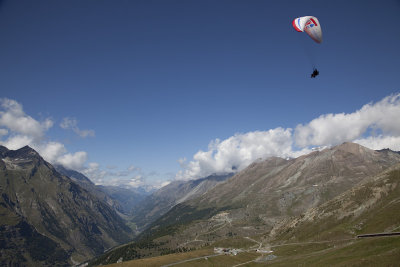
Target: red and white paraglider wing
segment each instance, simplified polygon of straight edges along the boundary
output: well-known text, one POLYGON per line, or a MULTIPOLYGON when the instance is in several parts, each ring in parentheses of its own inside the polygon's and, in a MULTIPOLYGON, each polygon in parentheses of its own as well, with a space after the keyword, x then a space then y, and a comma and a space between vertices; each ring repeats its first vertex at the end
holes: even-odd
POLYGON ((302 32, 303 31, 302 27, 300 23, 300 18, 297 18, 292 21, 292 25, 295 30, 299 32, 302 32))
POLYGON ((293 26, 296 31, 301 32, 305 31, 315 42, 320 43, 322 42, 322 32, 320 24, 317 18, 312 16, 303 16, 305 17, 300 17, 293 20, 292 23, 293 26))
POLYGON ((312 17, 306 22, 304 30, 315 42, 320 43, 322 42, 322 32, 321 27, 317 18, 313 17, 312 17))

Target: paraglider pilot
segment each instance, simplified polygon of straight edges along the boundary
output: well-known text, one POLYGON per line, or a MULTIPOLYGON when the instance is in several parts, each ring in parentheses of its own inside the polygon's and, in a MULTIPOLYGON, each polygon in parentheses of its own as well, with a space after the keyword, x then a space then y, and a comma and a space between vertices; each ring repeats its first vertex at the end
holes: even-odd
POLYGON ((315 68, 314 67, 313 72, 311 75, 311 78, 314 78, 319 75, 319 71, 315 68))

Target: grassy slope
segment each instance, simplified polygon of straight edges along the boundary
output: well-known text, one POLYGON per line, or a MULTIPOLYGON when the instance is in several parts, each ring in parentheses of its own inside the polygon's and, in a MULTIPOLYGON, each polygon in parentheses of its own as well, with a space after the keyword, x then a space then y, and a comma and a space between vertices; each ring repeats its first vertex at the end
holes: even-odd
POLYGON ((296 222, 290 227, 283 227, 275 237, 275 241, 286 242, 318 240, 331 240, 349 238, 359 234, 396 231, 400 228, 400 187, 400 170, 394 170, 376 179, 347 192, 336 198, 307 213, 299 219, 293 221, 296 222))
POLYGON ((214 255, 213 249, 207 249, 205 250, 199 250, 185 253, 173 254, 157 257, 143 259, 108 265, 108 266, 113 267, 129 267, 140 266, 153 267, 166 265, 192 259, 199 258, 199 259, 178 264, 174 264, 174 266, 230 266, 251 261, 256 258, 259 254, 252 252, 246 252, 238 254, 237 256, 223 255, 207 257, 206 256, 214 255))
POLYGON ((247 263, 241 266, 397 266, 400 261, 400 237, 378 237, 380 238, 356 239, 349 241, 335 241, 328 243, 300 244, 294 245, 286 245, 278 247, 273 247, 274 252, 272 254, 277 257, 272 260, 266 260, 262 262, 253 262, 262 255, 255 252, 248 252, 240 253, 236 256, 222 255, 205 259, 204 256, 214 254, 212 249, 200 250, 184 253, 174 254, 157 257, 131 261, 118 264, 108 265, 112 267, 155 266, 160 266, 198 257, 203 257, 203 258, 192 261, 174 265, 175 266, 232 266, 238 264, 247 263))
POLYGON ((214 254, 213 249, 209 248, 211 249, 207 249, 194 251, 183 253, 164 255, 166 256, 161 256, 130 261, 126 262, 113 264, 107 266, 113 267, 117 267, 142 266, 160 266, 188 259, 200 257, 214 254))
POLYGON ((397 266, 400 261, 400 237, 380 237, 376 238, 360 239, 343 243, 344 242, 336 242, 321 244, 291 245, 274 248, 274 254, 278 257, 268 262, 268 266, 397 266))
MULTIPOLYGON (((249 262, 243 266, 260 266, 264 265, 273 266, 397 266, 400 261, 400 236, 359 239, 354 238, 357 234, 390 231, 399 231, 400 225, 400 170, 393 170, 367 183, 348 191, 342 195, 319 207, 313 211, 315 215, 312 220, 307 219, 307 214, 295 219, 290 227, 282 228, 281 231, 271 243, 273 252, 276 258, 259 263, 251 262, 261 255, 255 252, 249 253, 241 253, 236 256, 220 256, 183 263, 175 266, 231 266, 236 264, 249 262)), ((152 267, 179 261, 176 257, 195 257, 190 253, 195 253, 199 251, 170 255, 125 263, 131 265, 115 265, 119 266, 147 266, 140 264, 149 263, 152 267)), ((235 239, 226 239, 220 244, 226 247, 236 247, 242 243, 235 239)))

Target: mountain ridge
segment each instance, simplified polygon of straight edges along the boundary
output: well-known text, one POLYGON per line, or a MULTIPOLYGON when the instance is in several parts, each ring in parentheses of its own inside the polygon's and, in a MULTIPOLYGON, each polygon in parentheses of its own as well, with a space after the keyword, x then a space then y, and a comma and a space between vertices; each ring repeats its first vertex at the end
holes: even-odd
POLYGON ((0 240, 5 246, 0 256, 0 261, 6 264, 25 264, 32 265, 36 264, 52 266, 56 263, 62 265, 80 262, 101 253, 106 249, 130 240, 132 232, 123 221, 109 205, 68 177, 60 174, 51 164, 47 162, 34 150, 27 146, 17 150, 9 150, 4 147, 0 146, 1 157, 0 162, 0 217, 2 218, 0 226, 2 230, 0 240), (32 250, 32 242, 40 247, 40 243, 57 244, 55 252, 47 254, 32 250), (11 258, 6 255, 19 255, 21 258, 11 258))
MULTIPOLYGON (((150 225, 139 237, 137 242, 149 242, 160 251, 177 248, 193 249, 210 245, 219 240, 235 237, 257 236, 270 232, 281 223, 322 205, 334 199, 350 189, 359 185, 400 163, 400 154, 389 150, 379 151, 372 150, 354 143, 344 143, 338 146, 318 151, 293 159, 269 158, 263 161, 254 163, 200 196, 177 205, 150 225)), ((125 260, 129 259, 129 252, 138 248, 133 243, 114 251, 125 260)), ((102 257, 113 257, 112 251, 102 257)), ((152 250, 153 255, 157 252, 152 250)))
POLYGON ((133 219, 132 219, 141 231, 145 229, 153 222, 163 215, 176 205, 183 202, 197 197, 203 194, 218 184, 232 176, 234 174, 227 174, 223 175, 212 175, 201 179, 185 181, 175 181, 161 188, 141 201, 139 204, 132 209, 133 219))
POLYGON ((265 238, 269 242, 279 243, 296 242, 305 242, 327 240, 342 240, 365 234, 388 232, 398 231, 400 227, 400 217, 398 211, 400 207, 400 163, 390 167, 381 173, 367 179, 327 202, 310 209, 298 216, 286 219, 277 224, 274 228, 265 238))

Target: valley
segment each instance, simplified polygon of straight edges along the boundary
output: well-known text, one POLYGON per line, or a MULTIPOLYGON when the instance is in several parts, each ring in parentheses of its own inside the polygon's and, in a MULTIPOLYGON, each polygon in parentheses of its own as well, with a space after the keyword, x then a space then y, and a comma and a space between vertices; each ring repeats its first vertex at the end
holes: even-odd
POLYGON ((361 237, 379 233, 396 233, 400 228, 400 153, 388 150, 374 151, 353 143, 345 143, 338 146, 309 154, 295 159, 268 158, 254 163, 234 175, 208 177, 195 181, 175 183, 146 197, 142 196, 138 205, 150 207, 147 219, 135 220, 135 209, 128 213, 130 201, 135 201, 136 193, 124 189, 96 187, 90 180, 78 173, 54 167, 42 159, 38 153, 28 147, 15 151, 1 147, 1 226, 0 243, 2 247, 0 258, 3 264, 22 264, 48 266, 58 265, 63 266, 84 264, 91 266, 114 264, 121 266, 254 266, 262 265, 285 266, 295 263, 310 266, 360 264, 373 265, 382 258, 389 264, 399 259, 399 236, 377 236, 366 238, 361 237), (156 212, 157 204, 167 199, 160 214, 156 212))
MULTIPOLYGON (((150 242, 156 245, 146 253, 160 260, 168 256, 160 256, 167 251, 178 255, 190 255, 196 251, 206 249, 211 251, 219 247, 232 249, 237 252, 236 256, 219 255, 208 259, 209 265, 230 266, 241 264, 258 264, 262 261, 285 266, 292 260, 307 261, 311 264, 322 256, 330 260, 330 253, 341 253, 351 258, 352 250, 365 256, 360 249, 366 244, 381 246, 379 240, 359 240, 356 235, 380 232, 393 232, 400 227, 400 219, 395 211, 400 208, 400 173, 399 154, 389 151, 373 151, 355 144, 345 143, 343 145, 290 160, 274 158, 254 164, 197 198, 174 206, 171 210, 154 222, 138 237, 139 243, 123 246, 104 255, 92 264, 114 263, 118 260, 129 263, 131 251, 136 251, 140 242, 150 242), (291 249, 297 252, 290 256, 286 252, 291 249), (248 257, 250 253, 256 253, 252 257, 248 257)), ((386 255, 393 261, 399 252, 389 244, 396 243, 399 237, 383 238, 383 250, 376 249, 366 260, 386 255)), ((206 265, 203 260, 196 257, 189 257, 191 266, 199 261, 206 265)), ((147 257, 145 251, 141 250, 140 258, 147 257)), ((357 262, 363 259, 355 257, 357 262)))
POLYGON ((64 1, 0 0, 0 267, 195 266, 339 266, 400 266, 400 30, 399 26, 400 0, 374 1, 320 1, 168 0, 64 1), (380 23, 371 23, 371 18, 378 18, 380 23))
POLYGON ((400 256, 400 238, 390 237, 377 238, 379 239, 362 240, 355 238, 340 240, 297 243, 291 243, 278 245, 268 246, 269 251, 264 251, 253 247, 247 248, 234 249, 240 251, 237 255, 226 254, 222 253, 214 254, 212 248, 197 250, 193 252, 182 253, 125 262, 107 265, 111 267, 124 266, 122 267, 139 266, 227 266, 296 266, 300 265, 313 266, 332 266, 351 265, 361 263, 366 266, 391 266, 399 260, 400 256))

